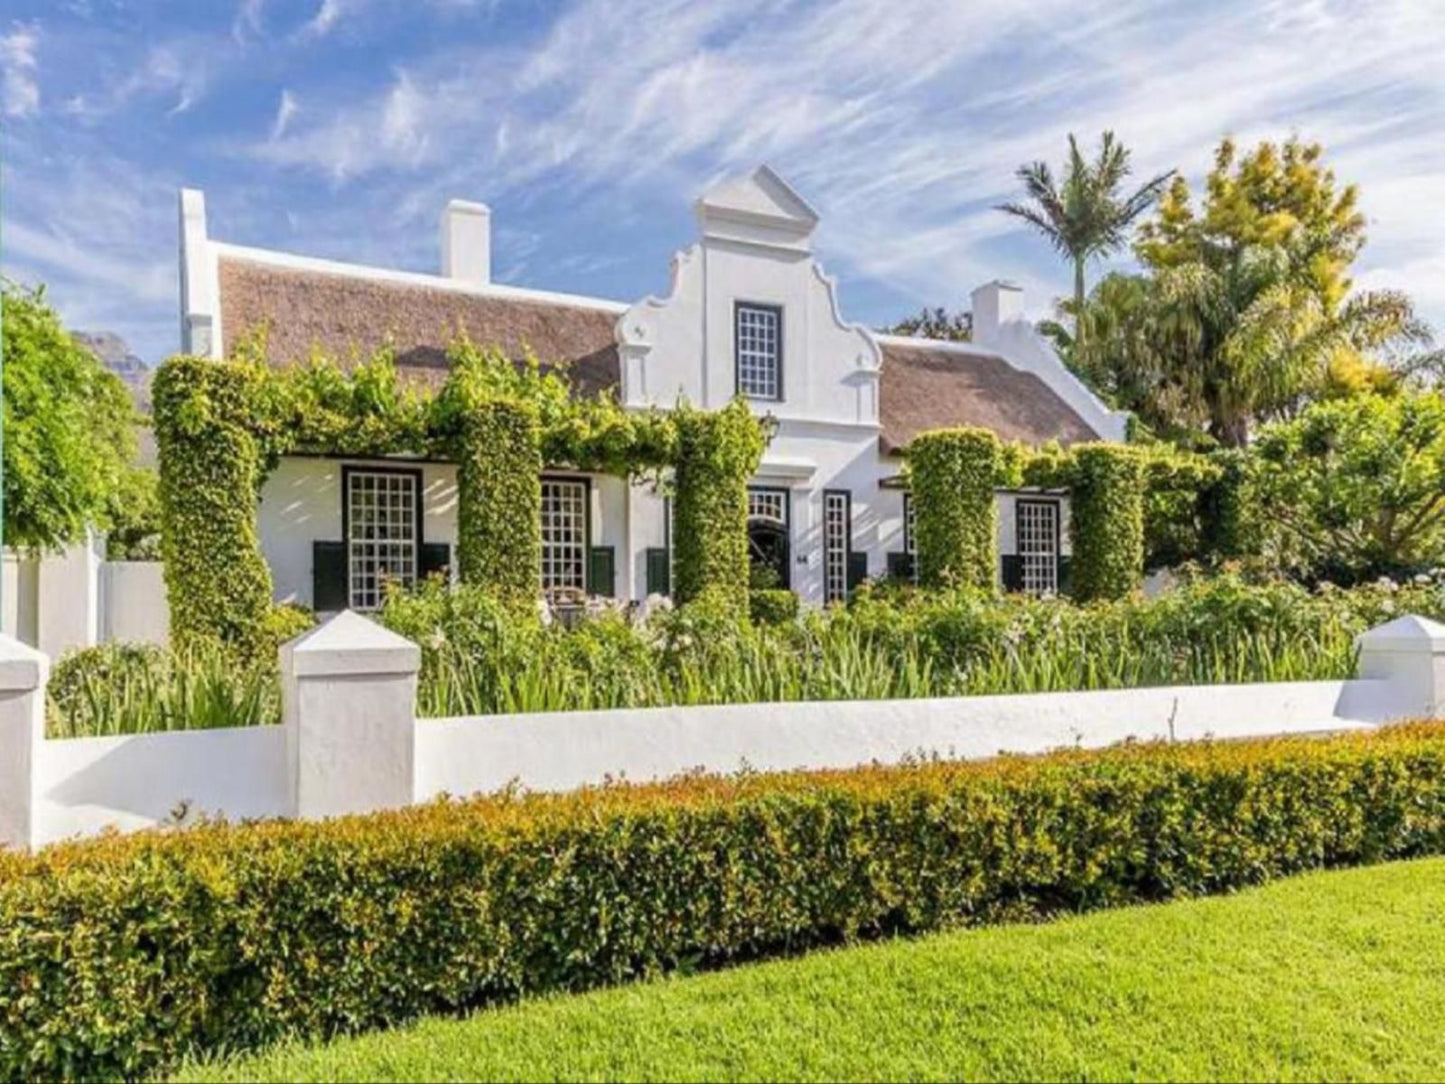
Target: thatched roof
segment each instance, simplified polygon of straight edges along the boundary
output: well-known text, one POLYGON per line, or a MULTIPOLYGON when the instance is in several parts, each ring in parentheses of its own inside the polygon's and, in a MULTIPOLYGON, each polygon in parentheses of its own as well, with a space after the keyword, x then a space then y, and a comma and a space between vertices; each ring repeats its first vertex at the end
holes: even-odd
POLYGON ((344 366, 353 358, 366 358, 389 339, 402 374, 429 384, 440 384, 448 367, 446 348, 461 328, 479 346, 497 346, 517 358, 529 347, 546 366, 565 362, 576 385, 587 393, 618 386, 620 375, 613 326, 624 305, 569 303, 517 296, 521 291, 472 292, 286 267, 222 255, 219 261, 221 325, 225 353, 254 328, 266 324, 268 353, 274 365, 303 363, 315 347, 344 366))
POLYGON ((1038 445, 1053 439, 1066 444, 1099 439, 1089 425, 1038 376, 1014 368, 1000 356, 958 349, 924 340, 906 344, 886 339, 882 341, 883 355, 880 412, 882 449, 889 453, 900 451, 918 434, 933 429, 972 425, 993 430, 1000 438, 1038 445))

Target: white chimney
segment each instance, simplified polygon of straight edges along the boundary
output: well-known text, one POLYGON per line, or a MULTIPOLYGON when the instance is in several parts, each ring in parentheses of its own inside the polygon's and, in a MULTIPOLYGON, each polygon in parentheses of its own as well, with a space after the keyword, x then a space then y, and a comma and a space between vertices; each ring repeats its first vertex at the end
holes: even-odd
POLYGON ((490 209, 485 204, 455 199, 448 202, 441 220, 442 276, 474 284, 486 284, 490 282, 490 209))
POLYGON ((986 345, 996 340, 1003 325, 1015 319, 1022 319, 1024 315, 1022 288, 1016 284, 1000 280, 994 280, 973 290, 971 296, 972 318, 972 338, 975 343, 986 345))

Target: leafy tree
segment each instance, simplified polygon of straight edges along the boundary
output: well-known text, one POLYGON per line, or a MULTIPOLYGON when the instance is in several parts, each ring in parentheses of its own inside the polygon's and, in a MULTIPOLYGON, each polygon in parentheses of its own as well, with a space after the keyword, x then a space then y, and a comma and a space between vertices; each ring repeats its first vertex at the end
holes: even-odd
POLYGON ((88 525, 108 526, 134 454, 134 410, 124 383, 70 337, 45 299, 43 289, 31 290, 0 282, 0 297, 3 301, 4 491, 4 540, 9 546, 32 551, 59 548, 80 538, 88 525))
POLYGON ((1001 204, 998 209, 1030 224, 1074 265, 1074 306, 1081 310, 1086 297, 1085 271, 1088 260, 1110 256, 1128 243, 1128 228, 1157 200, 1174 171, 1155 176, 1126 196, 1119 191, 1131 172, 1129 151, 1108 131, 1104 132, 1094 161, 1086 161, 1073 134, 1068 135, 1069 157, 1058 183, 1048 163, 1039 160, 1020 167, 1016 175, 1025 188, 1026 201, 1001 204))
POLYGON ((1255 461, 1251 483, 1275 560, 1307 577, 1349 582, 1386 573, 1397 574, 1445 562, 1445 400, 1433 392, 1387 396, 1368 395, 1352 400, 1314 403, 1294 419, 1262 428, 1252 452, 1255 461))
POLYGON ((949 312, 942 307, 925 307, 917 313, 881 330, 887 334, 935 339, 949 341, 970 341, 972 336, 972 314, 968 311, 949 312))
POLYGON ((1073 312, 1078 333, 1063 344, 1072 368, 1160 433, 1194 432, 1226 446, 1243 447, 1255 423, 1290 416, 1315 397, 1389 390, 1397 381, 1380 351, 1391 343, 1424 341, 1425 333, 1404 296, 1391 291, 1352 293, 1347 271, 1366 239, 1355 187, 1338 185, 1318 146, 1292 139, 1280 146, 1265 142, 1241 159, 1228 139, 1219 147, 1201 206, 1196 211, 1186 181, 1177 178, 1159 204, 1156 217, 1142 226, 1135 252, 1144 266, 1142 275, 1107 279, 1073 312))

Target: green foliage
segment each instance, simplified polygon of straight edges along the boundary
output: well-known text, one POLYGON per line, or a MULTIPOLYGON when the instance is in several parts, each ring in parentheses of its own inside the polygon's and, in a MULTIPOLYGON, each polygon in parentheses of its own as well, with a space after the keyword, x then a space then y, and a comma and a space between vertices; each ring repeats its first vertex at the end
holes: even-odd
POLYGON ((1257 461, 1253 491, 1269 533, 1273 560, 1307 578, 1329 578, 1344 582, 1445 564, 1445 404, 1435 392, 1389 398, 1374 396, 1315 404, 1295 419, 1264 428, 1252 452, 1257 461))
POLYGON ((1085 294, 1085 271, 1088 260, 1107 257, 1126 245, 1129 226, 1154 203, 1174 172, 1157 175, 1125 197, 1119 190, 1131 172, 1130 152, 1107 131, 1103 132, 1096 160, 1086 161, 1072 133, 1068 136, 1069 156, 1061 179, 1057 183, 1048 164, 1039 160, 1020 167, 1016 174, 1025 191, 1027 203, 1009 202, 998 209, 1031 225, 1074 265, 1075 305, 1082 305, 1085 294))
POLYGON ((482 589, 429 583, 413 592, 393 592, 381 614, 382 622, 423 647, 418 710, 424 715, 458 715, 807 700, 861 700, 1119 688, 1155 685, 1337 679, 1354 674, 1356 635, 1405 611, 1445 619, 1445 580, 1312 592, 1285 582, 1250 583, 1232 574, 1191 580, 1157 598, 1130 597, 1080 606, 1066 600, 863 586, 850 605, 773 625, 751 625, 714 600, 701 600, 631 626, 615 611, 587 616, 574 627, 544 626, 533 612, 519 613, 482 589))
POLYGON ((1100 443, 1074 446, 1070 453, 1071 536, 1073 552, 1071 568, 1071 594, 1081 601, 1122 597, 1139 586, 1144 568, 1144 502, 1146 461, 1138 449, 1127 445, 1100 443))
POLYGON ((448 451, 458 464, 458 555, 460 579, 466 583, 486 585, 515 604, 526 606, 536 598, 540 584, 541 533, 540 522, 542 461, 538 400, 501 398, 486 384, 498 367, 488 365, 478 356, 464 354, 457 359, 436 404, 436 417, 446 419, 448 451))
POLYGON ((922 433, 909 444, 907 455, 916 518, 915 533, 920 582, 926 586, 971 586, 992 590, 997 580, 997 514, 994 495, 996 487, 1005 482, 1008 460, 996 435, 983 428, 961 428, 922 433))
POLYGON ((178 356, 160 365, 153 382, 153 415, 159 449, 159 496, 162 521, 162 554, 170 611, 170 635, 175 648, 186 653, 222 645, 247 661, 260 659, 272 646, 264 632, 272 602, 272 582, 257 535, 256 508, 262 473, 262 448, 253 430, 256 397, 267 381, 266 372, 254 365, 178 356))
POLYGON ((784 625, 796 620, 799 612, 799 598, 796 592, 786 589, 759 589, 755 588, 749 591, 749 618, 754 624, 775 625, 784 625))
POLYGON ((29 291, 0 280, 0 303, 3 307, 4 542, 8 546, 29 552, 60 548, 81 538, 88 526, 109 527, 116 497, 124 486, 135 448, 133 407, 123 382, 66 332, 41 290, 29 291))
POLYGON ((676 433, 674 517, 674 596, 682 604, 709 595, 741 616, 747 612, 749 581, 749 558, 747 544, 747 480, 756 471, 769 436, 766 426, 753 415, 746 401, 738 398, 723 409, 709 414, 681 404, 672 415, 676 433))
POLYGON ((1228 139, 1220 145, 1200 208, 1195 208, 1187 182, 1178 177, 1159 205, 1157 217, 1142 226, 1136 249, 1143 273, 1109 276, 1086 298, 1070 303, 1079 342, 1062 341, 1071 367, 1120 407, 1132 411, 1158 436, 1244 448, 1257 424, 1292 413, 1303 400, 1394 387, 1389 348, 1428 341, 1405 295, 1389 291, 1351 293, 1348 271, 1366 238, 1355 187, 1338 185, 1318 145, 1291 139, 1280 145, 1264 143, 1241 157, 1228 139))
POLYGON ((925 307, 917 313, 901 320, 892 326, 881 329, 883 333, 948 341, 966 342, 972 339, 972 313, 967 311, 950 312, 941 307, 925 307))
POLYGON ((608 787, 559 796, 502 796, 322 822, 200 827, 55 846, 33 856, 0 854, 0 1073, 7 1077, 134 1077, 161 1072, 188 1054, 252 1049, 288 1037, 324 1037, 548 990, 575 990, 698 965, 709 966, 827 943, 1228 891, 1298 871, 1442 852, 1445 847, 1445 731, 1425 725, 1331 738, 1143 746, 981 762, 714 779, 693 777, 645 787, 608 787))
POLYGON ((111 501, 112 510, 109 516, 109 528, 106 539, 107 559, 114 561, 150 561, 160 559, 161 523, 157 472, 151 469, 131 468, 122 475, 121 482, 111 501))
POLYGON ((238 667, 232 655, 212 648, 181 656, 152 645, 112 643, 66 653, 56 664, 48 685, 46 737, 55 739, 272 724, 280 720, 280 691, 274 666, 238 667))

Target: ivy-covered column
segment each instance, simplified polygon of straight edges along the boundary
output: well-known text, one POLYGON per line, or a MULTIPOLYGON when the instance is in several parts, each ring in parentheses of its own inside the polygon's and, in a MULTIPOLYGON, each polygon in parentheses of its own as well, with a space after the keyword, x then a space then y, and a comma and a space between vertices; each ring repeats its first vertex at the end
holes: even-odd
POLYGON ((182 356, 169 359, 158 369, 153 386, 153 423, 158 445, 161 546, 169 605, 171 643, 180 652, 209 644, 221 644, 250 659, 268 650, 267 621, 272 599, 272 581, 258 541, 257 507, 262 461, 253 426, 255 370, 243 364, 182 356))
POLYGON ((538 412, 534 404, 508 399, 491 399, 473 404, 459 425, 454 448, 458 469, 458 565, 461 581, 490 588, 501 598, 525 606, 534 602, 540 591, 541 545, 541 456, 538 412))
POLYGON ((1072 594, 1080 601, 1123 597, 1142 582, 1144 561, 1144 501, 1147 464, 1138 449, 1127 445, 1100 443, 1075 446, 1070 452, 1069 477, 1070 486, 1072 558, 1071 569, 1072 594))
POLYGON ((747 533, 747 482, 759 465, 766 440, 762 424, 752 414, 746 402, 739 400, 712 414, 681 406, 674 415, 676 430, 674 521, 674 594, 680 604, 706 596, 742 616, 747 613, 749 577, 747 533))
POLYGON ((970 586, 993 590, 997 580, 998 560, 995 491, 1006 469, 1004 449, 994 432, 979 428, 961 428, 923 433, 910 443, 907 455, 915 521, 915 535, 920 584, 933 587, 970 586))

